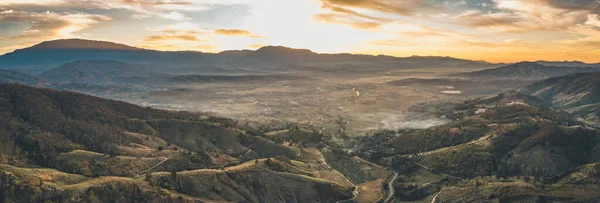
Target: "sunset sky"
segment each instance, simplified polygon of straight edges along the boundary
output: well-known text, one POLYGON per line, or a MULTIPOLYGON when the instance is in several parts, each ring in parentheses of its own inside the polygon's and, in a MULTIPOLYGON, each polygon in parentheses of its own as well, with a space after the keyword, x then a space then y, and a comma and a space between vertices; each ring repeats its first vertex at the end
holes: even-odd
POLYGON ((426 55, 447 56, 496 62, 512 62, 526 60, 579 60, 587 62, 600 62, 600 0, 402 0, 0 0, 0 54, 48 40, 67 38, 79 38, 111 41, 139 47, 161 50, 194 50, 206 52, 216 52, 233 49, 255 49, 265 45, 280 45, 297 48, 306 48, 321 53, 334 53, 341 52, 391 55, 396 56, 426 55))

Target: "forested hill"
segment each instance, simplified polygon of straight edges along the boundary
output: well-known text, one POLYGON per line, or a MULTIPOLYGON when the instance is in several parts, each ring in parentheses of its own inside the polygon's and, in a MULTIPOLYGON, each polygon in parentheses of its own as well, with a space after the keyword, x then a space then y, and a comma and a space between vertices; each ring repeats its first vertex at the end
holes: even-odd
POLYGON ((289 160, 299 153, 297 148, 281 145, 260 136, 249 127, 241 127, 233 120, 183 112, 173 112, 146 108, 118 101, 108 100, 82 94, 14 84, 2 84, 0 90, 0 202, 42 202, 47 201, 62 202, 79 200, 93 202, 131 201, 152 202, 178 201, 205 202, 209 201, 244 202, 268 202, 290 198, 299 201, 332 202, 352 197, 351 188, 311 176, 289 160), (280 157, 265 161, 267 157, 280 157))

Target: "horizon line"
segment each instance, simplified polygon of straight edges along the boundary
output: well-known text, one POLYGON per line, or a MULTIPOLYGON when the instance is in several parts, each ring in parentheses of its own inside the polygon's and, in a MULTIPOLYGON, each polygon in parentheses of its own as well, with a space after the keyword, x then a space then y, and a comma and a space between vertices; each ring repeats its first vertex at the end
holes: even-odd
POLYGON ((16 49, 10 52, 0 53, 0 57, 21 50, 27 49, 41 44, 45 42, 51 42, 65 40, 76 40, 109 43, 126 46, 142 50, 164 52, 194 52, 212 54, 218 54, 230 51, 256 51, 263 48, 268 47, 279 47, 291 49, 296 50, 307 50, 313 53, 318 54, 322 54, 339 55, 343 54, 367 56, 382 57, 407 58, 416 57, 449 58, 472 61, 477 62, 483 62, 493 64, 511 64, 523 62, 577 62, 589 65, 593 65, 600 64, 600 61, 590 62, 586 62, 579 60, 570 60, 564 59, 560 60, 533 60, 535 61, 526 60, 491 62, 486 60, 455 57, 447 55, 419 55, 417 54, 401 56, 397 55, 379 54, 372 54, 356 52, 316 52, 311 49, 307 48, 301 48, 291 47, 283 45, 265 45, 259 48, 253 49, 234 49, 224 50, 216 52, 195 50, 165 50, 145 48, 134 46, 128 44, 115 42, 107 40, 88 39, 82 38, 62 38, 56 39, 43 41, 27 47, 16 49))

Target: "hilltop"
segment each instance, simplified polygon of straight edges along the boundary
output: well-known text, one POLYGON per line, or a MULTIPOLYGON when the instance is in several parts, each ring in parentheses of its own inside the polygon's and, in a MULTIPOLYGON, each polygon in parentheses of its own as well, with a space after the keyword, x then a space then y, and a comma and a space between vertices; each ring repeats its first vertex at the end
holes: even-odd
POLYGON ((122 44, 110 42, 79 39, 61 39, 59 40, 47 41, 40 43, 28 48, 22 49, 16 51, 36 50, 38 51, 45 50, 63 50, 67 49, 86 50, 126 50, 133 51, 142 50, 142 49, 122 44))

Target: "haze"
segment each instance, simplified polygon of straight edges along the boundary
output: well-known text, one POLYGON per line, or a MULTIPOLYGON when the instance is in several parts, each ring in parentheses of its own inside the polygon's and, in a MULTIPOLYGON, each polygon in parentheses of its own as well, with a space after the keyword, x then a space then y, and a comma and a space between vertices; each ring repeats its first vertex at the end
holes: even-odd
POLYGON ((516 202, 567 202, 600 203, 600 0, 483 0, 477 1, 407 0, 0 0, 0 202, 203 202, 283 203, 516 202))

